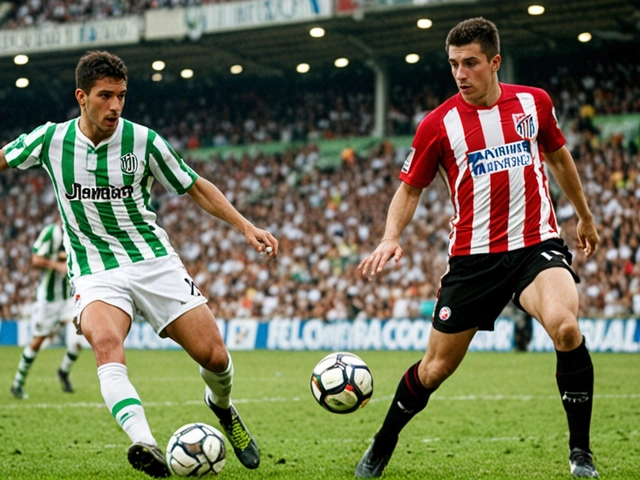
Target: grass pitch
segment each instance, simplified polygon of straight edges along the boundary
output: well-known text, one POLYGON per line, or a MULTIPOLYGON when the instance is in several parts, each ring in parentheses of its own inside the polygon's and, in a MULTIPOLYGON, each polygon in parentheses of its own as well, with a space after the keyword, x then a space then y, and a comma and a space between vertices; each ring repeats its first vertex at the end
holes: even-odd
MULTIPOLYGON (((543 353, 469 353, 459 370, 434 394, 428 407, 405 428, 384 476, 388 479, 569 479, 566 420, 555 384, 555 355, 543 353)), ((375 389, 372 401, 363 409, 348 415, 333 415, 316 404, 308 388, 312 366, 328 352, 233 351, 235 374, 233 400, 260 446, 262 458, 259 470, 245 470, 230 451, 221 479, 352 479, 357 462, 382 421, 402 373, 422 355, 416 352, 357 352, 372 368, 375 389)), ((139 479, 150 478, 132 469, 125 458, 129 440, 103 405, 92 352, 84 350, 70 375, 77 393, 63 394, 56 375, 63 349, 43 350, 36 360, 26 384, 29 400, 15 400, 8 391, 22 350, 17 347, 1 347, 0 358, 0 479, 139 479)), ((596 381, 592 435, 596 464, 603 479, 640 479, 640 354, 594 354, 596 381)), ((127 351, 130 378, 141 396, 152 431, 161 445, 165 445, 173 431, 184 424, 197 421, 219 425, 202 401, 204 386, 194 362, 182 351, 127 351)))

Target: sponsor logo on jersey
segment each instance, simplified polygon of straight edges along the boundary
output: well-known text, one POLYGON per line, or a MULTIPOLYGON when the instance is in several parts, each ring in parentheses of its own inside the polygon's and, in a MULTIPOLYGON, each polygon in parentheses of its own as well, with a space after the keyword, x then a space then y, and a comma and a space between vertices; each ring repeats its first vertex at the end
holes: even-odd
POLYGON ((412 147, 409 152, 402 167, 401 172, 407 174, 408 174, 415 152, 415 148, 412 147))
POLYGON ((71 192, 65 192, 66 198, 70 200, 81 200, 104 201, 119 199, 131 198, 133 194, 133 186, 125 186, 119 187, 111 185, 103 187, 93 186, 95 187, 84 187, 78 183, 73 183, 71 192))
POLYGON ((529 141, 524 140, 503 145, 483 149, 468 153, 468 163, 471 174, 475 177, 502 171, 529 166, 532 162, 531 148, 529 141))
POLYGON ((451 310, 449 307, 445 306, 440 309, 438 315, 440 320, 445 321, 447 321, 451 316, 451 310))
POLYGON ((526 140, 532 140, 536 137, 537 133, 537 127, 532 114, 513 114, 512 116, 516 132, 520 137, 526 140))
POLYGON ((126 174, 134 174, 138 170, 138 166, 139 162, 135 154, 131 153, 128 153, 120 157, 120 163, 122 172, 126 174))

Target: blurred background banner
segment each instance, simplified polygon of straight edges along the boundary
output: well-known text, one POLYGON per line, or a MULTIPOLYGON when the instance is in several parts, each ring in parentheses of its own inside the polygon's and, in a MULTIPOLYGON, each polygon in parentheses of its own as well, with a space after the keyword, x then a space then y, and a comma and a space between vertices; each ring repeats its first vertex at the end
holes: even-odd
MULTIPOLYGON (((258 349, 298 351, 303 350, 400 350, 423 351, 431 330, 430 319, 348 320, 327 322, 320 320, 279 319, 270 321, 260 321, 252 319, 237 319, 228 321, 217 320, 229 350, 253 350, 258 349)), ((640 353, 640 319, 580 319, 580 325, 592 352, 640 353)), ((470 351, 486 351, 505 352, 514 350, 515 324, 511 319, 502 317, 496 323, 494 332, 481 331, 477 333, 470 347, 470 351)), ((170 339, 159 338, 146 322, 135 321, 125 343, 126 349, 180 349, 178 345, 170 339)), ((0 321, 0 345, 26 345, 30 338, 30 322, 0 321)), ((546 333, 538 323, 534 321, 532 338, 526 350, 533 352, 553 352, 553 345, 546 333)), ((62 334, 75 336, 75 331, 70 327, 62 334)), ((54 345, 63 345, 63 338, 56 338, 54 345)), ((89 348, 85 339, 85 348, 89 348)))
POLYGON ((121 18, 97 20, 80 23, 72 23, 60 25, 50 24, 46 26, 11 30, 0 30, 0 56, 12 56, 16 54, 52 52, 64 50, 86 49, 116 45, 130 45, 140 42, 141 16, 129 16, 121 18))
POLYGON ((144 13, 144 34, 145 40, 180 39, 188 36, 193 40, 199 40, 202 34, 211 34, 223 31, 273 26, 284 23, 291 23, 330 18, 333 14, 334 4, 332 0, 251 0, 205 5, 194 7, 179 7, 172 9, 149 10, 144 13), (180 18, 184 21, 175 21, 180 18))

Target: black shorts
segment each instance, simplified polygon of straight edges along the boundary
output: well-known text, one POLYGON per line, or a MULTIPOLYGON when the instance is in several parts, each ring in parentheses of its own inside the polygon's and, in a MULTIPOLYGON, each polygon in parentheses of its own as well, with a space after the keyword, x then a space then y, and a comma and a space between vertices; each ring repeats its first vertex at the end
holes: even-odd
POLYGON ((578 283, 580 279, 571 267, 572 256, 562 239, 550 239, 536 245, 503 253, 469 255, 449 258, 449 271, 442 277, 440 288, 433 315, 433 328, 444 333, 457 333, 477 327, 481 330, 494 330, 494 322, 511 299, 518 308, 524 311, 519 302, 520 294, 535 278, 540 272, 548 268, 559 267, 567 269, 578 283))

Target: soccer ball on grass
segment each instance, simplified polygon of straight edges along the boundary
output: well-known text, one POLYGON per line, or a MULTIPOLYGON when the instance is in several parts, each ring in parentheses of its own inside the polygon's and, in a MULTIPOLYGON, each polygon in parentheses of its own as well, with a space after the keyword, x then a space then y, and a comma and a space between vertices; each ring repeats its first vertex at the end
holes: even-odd
POLYGON ((340 414, 351 413, 367 404, 373 393, 373 377, 366 363, 355 354, 347 352, 336 352, 328 355, 318 362, 312 373, 310 383, 312 393, 317 402, 328 411, 340 414))
POLYGON ((209 425, 202 423, 190 423, 181 427, 173 434, 168 443, 166 453, 167 463, 172 473, 178 476, 200 477, 209 474, 217 475, 224 467, 226 459, 226 450, 224 436, 220 431, 209 425))

